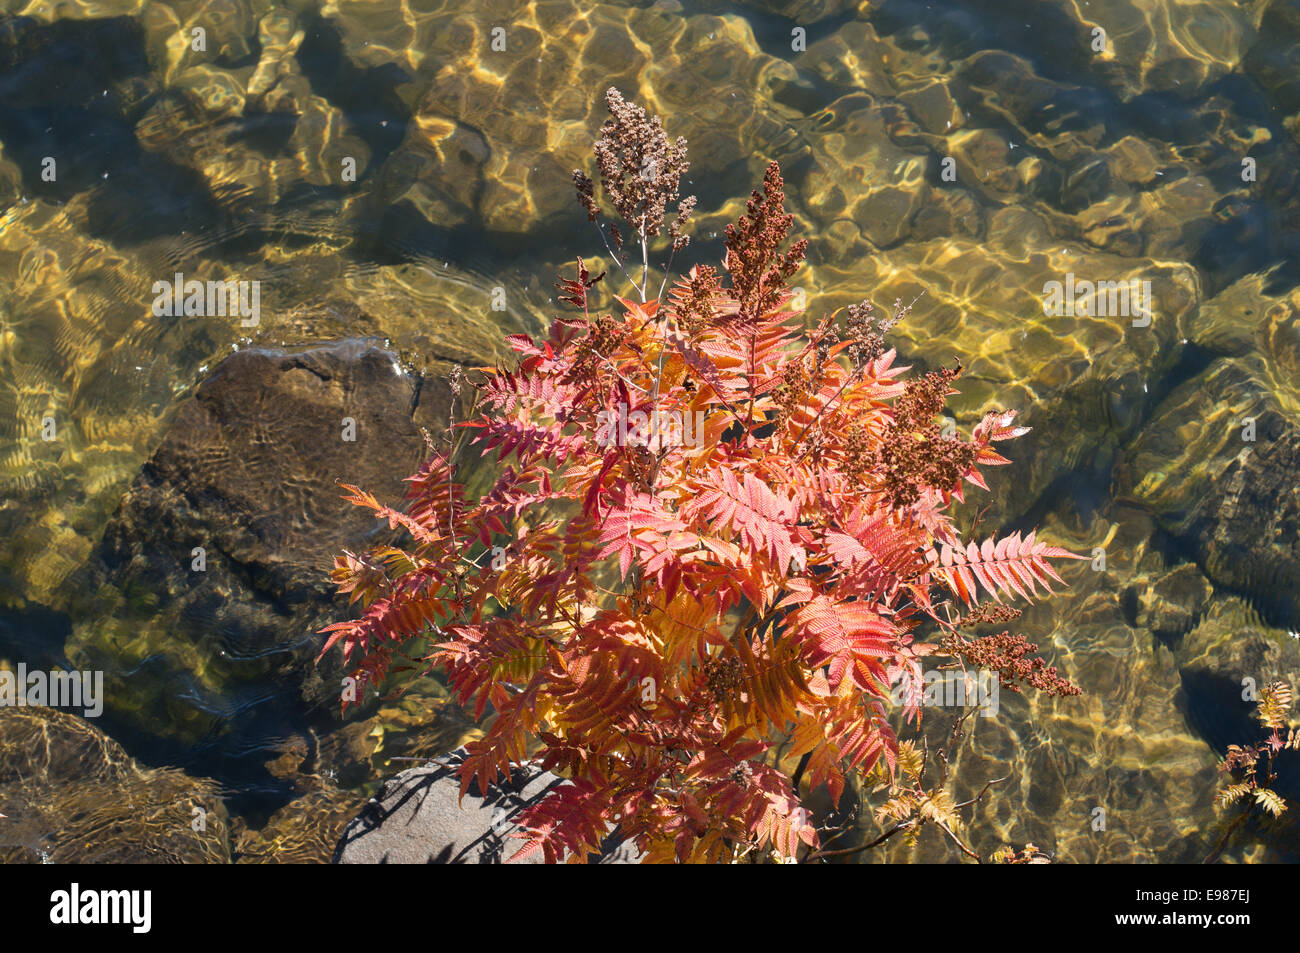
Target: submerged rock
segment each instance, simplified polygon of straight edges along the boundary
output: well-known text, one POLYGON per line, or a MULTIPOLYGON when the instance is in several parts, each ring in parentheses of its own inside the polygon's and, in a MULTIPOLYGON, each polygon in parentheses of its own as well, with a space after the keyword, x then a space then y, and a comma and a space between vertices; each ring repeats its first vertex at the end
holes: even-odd
POLYGON ((1284 369, 1254 356, 1219 359, 1201 374, 1172 391, 1134 442, 1131 453, 1133 494, 1154 508, 1165 530, 1184 543, 1215 584, 1247 595, 1273 624, 1291 627, 1300 616, 1300 431, 1295 414, 1296 395, 1284 369))
POLYGON ((246 829, 239 818, 235 822, 234 863, 242 864, 328 863, 338 839, 364 801, 364 795, 332 788, 323 788, 296 799, 277 812, 258 830, 246 829))
POLYGON ((437 429, 446 418, 448 393, 404 372, 393 353, 366 339, 293 351, 254 349, 237 352, 221 363, 180 409, 168 433, 124 496, 83 579, 88 594, 66 652, 80 668, 104 669, 110 713, 133 730, 184 747, 189 760, 224 753, 257 761, 273 740, 310 722, 331 724, 338 706, 339 662, 333 654, 316 666, 322 624, 347 616, 346 601, 335 597, 327 574, 336 552, 367 548, 387 526, 342 500, 338 481, 360 485, 387 501, 401 501, 404 477, 415 470, 424 452, 421 424, 437 429))
MULTIPOLYGON (((527 766, 518 767, 509 780, 494 786, 484 795, 474 785, 459 804, 459 780, 455 772, 466 751, 462 748, 426 765, 406 771, 389 780, 345 830, 333 857, 336 864, 396 863, 504 863, 525 843, 510 835, 521 830, 513 821, 522 809, 540 801, 551 789, 564 782, 557 775, 527 766)), ((611 836, 596 863, 640 863, 641 855, 635 846, 611 836)), ((544 862, 540 850, 521 862, 534 864, 544 862)))
POLYGON ((229 821, 217 786, 211 780, 194 778, 175 768, 151 769, 138 766, 119 745, 86 720, 50 707, 0 708, 0 815, 0 863, 226 863, 230 857, 229 821))
POLYGON ((448 691, 434 677, 425 677, 409 684, 399 697, 383 702, 373 716, 362 720, 351 720, 341 727, 324 732, 314 743, 314 769, 344 788, 363 786, 365 795, 371 794, 383 779, 416 762, 437 757, 483 735, 469 710, 456 703, 448 691))
POLYGON ((1212 587, 1194 564, 1182 565, 1152 581, 1145 576, 1135 579, 1126 592, 1126 599, 1133 604, 1136 625, 1150 629, 1156 636, 1169 640, 1182 636, 1196 625, 1212 594, 1212 587))
MULTIPOLYGON (((1262 687, 1278 679, 1294 687, 1300 685, 1300 641, 1262 624, 1258 614, 1245 601, 1234 598, 1213 603, 1204 620, 1184 638, 1178 651, 1182 688, 1178 700, 1189 724, 1221 758, 1230 745, 1260 744, 1269 733, 1258 721, 1256 700, 1262 687)), ((1300 825, 1292 808, 1281 817, 1279 825, 1268 831, 1251 826, 1231 839, 1231 850, 1251 849, 1257 862, 1295 863, 1300 856, 1300 825)), ((1300 764, 1283 754, 1276 763, 1278 777, 1272 788, 1293 806, 1300 797, 1300 764)))

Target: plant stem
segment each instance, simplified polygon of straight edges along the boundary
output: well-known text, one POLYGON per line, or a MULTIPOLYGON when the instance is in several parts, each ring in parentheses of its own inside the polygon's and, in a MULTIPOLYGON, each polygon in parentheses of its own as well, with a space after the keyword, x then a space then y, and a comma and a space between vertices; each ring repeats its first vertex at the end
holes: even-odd
POLYGON ((1202 864, 1210 864, 1216 861, 1226 848, 1231 837, 1236 831, 1247 819, 1249 813, 1241 813, 1227 828, 1214 849, 1205 859, 1202 864))
POLYGON ((872 841, 854 848, 849 848, 832 851, 818 851, 805 858, 805 863, 826 857, 845 856, 871 849, 882 844, 900 832, 914 826, 918 820, 914 818, 897 825, 872 841))
POLYGON ((646 290, 648 271, 648 248, 644 224, 640 227, 640 240, 643 257, 643 273, 639 290, 642 304, 646 303, 646 290))

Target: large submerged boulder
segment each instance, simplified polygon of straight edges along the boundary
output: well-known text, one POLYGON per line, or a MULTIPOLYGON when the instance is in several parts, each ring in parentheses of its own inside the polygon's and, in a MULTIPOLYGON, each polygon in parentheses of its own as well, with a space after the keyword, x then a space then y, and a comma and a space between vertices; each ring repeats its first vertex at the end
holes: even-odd
POLYGON ((310 723, 331 724, 339 707, 340 671, 333 655, 316 665, 320 626, 349 614, 344 600, 334 597, 328 574, 335 553, 366 548, 387 526, 342 500, 338 482, 360 485, 386 500, 401 501, 405 477, 416 469, 425 450, 421 425, 440 431, 447 417, 448 388, 407 374, 393 353, 371 340, 356 339, 302 350, 247 349, 223 361, 181 407, 162 442, 132 484, 108 526, 82 581, 86 592, 66 653, 79 668, 104 670, 110 715, 130 730, 190 748, 185 764, 221 757, 223 770, 234 767, 231 757, 257 762, 274 742, 310 723))
POLYGON ((1300 615, 1300 428, 1295 411, 1297 394, 1286 369, 1261 357, 1223 358, 1173 391, 1134 442, 1129 454, 1132 464, 1126 477, 1134 496, 1153 507, 1164 528, 1184 544, 1216 585, 1247 595, 1273 624, 1287 626, 1300 615))

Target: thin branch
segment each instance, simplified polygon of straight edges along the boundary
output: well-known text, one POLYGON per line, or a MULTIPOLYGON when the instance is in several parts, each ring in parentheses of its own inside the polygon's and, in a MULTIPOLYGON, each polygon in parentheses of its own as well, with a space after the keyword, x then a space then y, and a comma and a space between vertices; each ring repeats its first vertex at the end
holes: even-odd
POLYGON ((1010 775, 1000 778, 988 781, 981 790, 981 791, 972 798, 959 804, 955 805, 954 810, 972 805, 979 801, 992 785, 1003 783, 1009 779, 1010 775))
POLYGON ((958 847, 963 853, 979 862, 982 862, 980 856, 961 841, 961 839, 941 820, 935 819, 934 823, 942 829, 947 835, 958 847))
MULTIPOLYGON (((812 419, 804 427, 794 442, 796 447, 812 426, 819 422, 822 416, 840 396, 847 387, 854 383, 862 368, 856 368, 845 380, 838 390, 826 403, 822 405, 812 419)), ((812 445, 808 444, 795 460, 793 464, 799 464, 812 445)))
POLYGON ((644 224, 641 225, 640 232, 640 240, 643 256, 643 273, 639 291, 643 305, 647 301, 645 291, 647 282, 648 270, 648 247, 644 224))
POLYGON ((1235 832, 1245 822, 1249 815, 1248 811, 1239 815, 1226 829, 1216 846, 1202 863, 1210 864, 1216 861, 1226 848, 1230 839, 1235 832))
POLYGON ((594 223, 605 247, 611 257, 623 272, 628 281, 635 287, 636 283, 624 265, 623 261, 611 246, 604 232, 600 227, 599 223, 594 223))
POLYGON ((827 857, 846 856, 862 852, 880 845, 884 843, 897 834, 916 825, 920 819, 912 818, 901 823, 870 842, 853 848, 849 848, 832 851, 817 851, 805 858, 805 862, 822 859, 827 857))
MULTIPOLYGON (((820 408, 815 416, 802 430, 795 442, 796 447, 808 431, 834 403, 846 388, 852 383, 863 368, 859 367, 854 370, 828 402, 820 408)), ((910 311, 914 304, 926 293, 923 289, 903 311, 910 311)), ((802 460, 809 448, 805 448, 794 462, 796 464, 802 460)))
POLYGON ((608 366, 623 382, 649 396, 650 391, 644 388, 625 376, 604 356, 593 350, 592 353, 608 366))
POLYGON ((664 266, 664 275, 656 300, 661 300, 668 280, 671 273, 671 269, 675 256, 676 248, 675 243, 671 247, 669 259, 664 266))

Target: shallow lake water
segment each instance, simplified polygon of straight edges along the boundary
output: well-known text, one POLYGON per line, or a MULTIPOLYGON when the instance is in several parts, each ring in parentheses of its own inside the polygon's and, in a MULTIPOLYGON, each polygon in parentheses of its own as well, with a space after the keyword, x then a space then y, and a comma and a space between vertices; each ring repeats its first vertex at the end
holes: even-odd
MULTIPOLYGON (((1006 775, 969 819, 979 849, 1030 842, 1069 862, 1196 861, 1215 847, 1216 764, 1228 745, 1259 741, 1242 685, 1300 676, 1300 8, 1293 0, 878 0, 542 2, 0 0, 0 665, 103 671, 106 708, 100 717, 0 708, 0 858, 9 861, 133 859, 215 861, 327 860, 341 824, 386 775, 474 736, 475 726, 433 679, 404 699, 341 721, 312 651, 337 606, 318 598, 334 550, 312 528, 333 518, 335 474, 276 468, 296 411, 258 392, 199 389, 226 357, 366 338, 395 355, 394 376, 424 382, 410 406, 424 408, 451 365, 490 363, 506 333, 539 330, 552 314, 556 270, 602 249, 573 196, 570 169, 587 168, 611 84, 689 141, 691 169, 683 191, 700 197, 686 263, 718 263, 722 235, 773 158, 781 163, 797 234, 811 242, 798 282, 813 318, 869 297, 879 307, 916 300, 890 341, 918 369, 960 360, 966 369, 949 412, 965 431, 989 408, 1016 407, 1033 430, 1004 451, 1012 459, 961 512, 988 532, 1029 529, 1090 558, 1062 569, 1070 588, 1027 611, 1019 627, 1084 695, 1003 697, 999 715, 978 722, 956 766, 962 800, 1006 775), (257 314, 157 315, 157 283, 191 279, 258 282, 257 314), (225 400, 246 431, 194 453, 191 410, 225 400), (1088 282, 1112 283, 1087 306, 1052 308, 1052 281, 1065 298, 1088 282), (274 520, 254 508, 216 506, 245 492, 274 499, 274 520), (166 472, 206 489, 179 500, 166 496, 166 472), (212 552, 214 572, 191 573, 193 546, 212 552), (298 552, 287 563, 258 553, 288 540, 298 552), (182 842, 199 810, 209 835, 182 842)), ((1297 828, 1243 831, 1224 860, 1297 860, 1297 828)), ((403 462, 406 442, 358 444, 357 468, 403 462)), ((1300 769, 1288 755, 1277 790, 1300 798, 1300 769)), ((956 860, 942 842, 921 842, 919 859, 956 860)))

